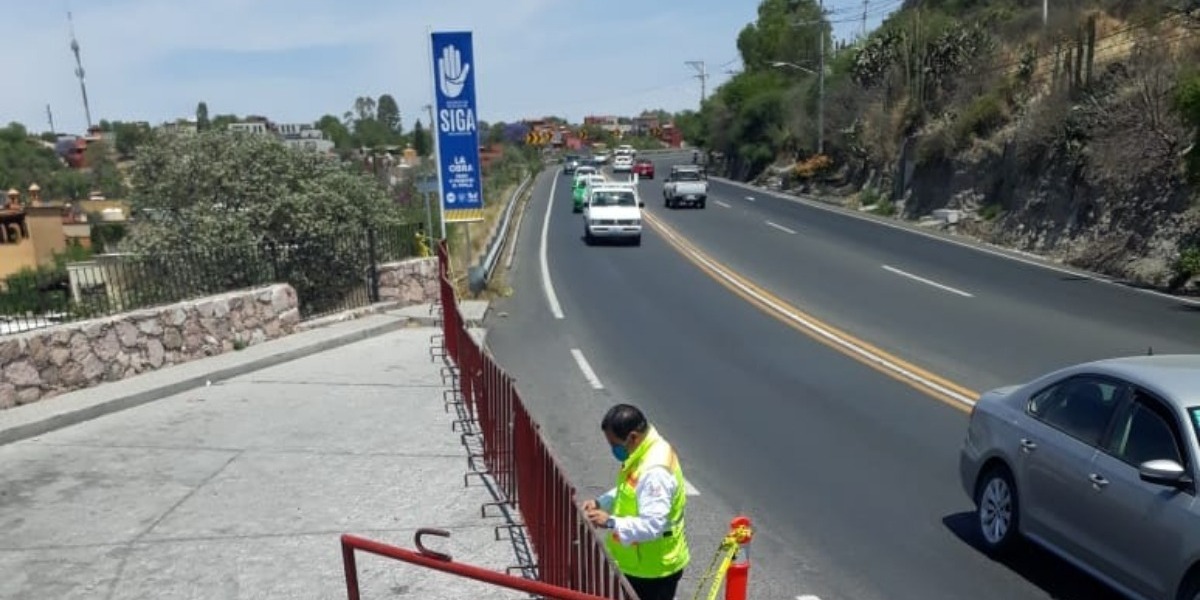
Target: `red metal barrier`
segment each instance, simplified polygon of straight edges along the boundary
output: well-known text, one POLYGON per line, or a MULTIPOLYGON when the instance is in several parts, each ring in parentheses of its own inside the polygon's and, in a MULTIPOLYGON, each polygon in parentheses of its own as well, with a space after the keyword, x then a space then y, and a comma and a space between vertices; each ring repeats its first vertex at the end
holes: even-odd
POLYGON ((468 564, 454 562, 451 556, 424 548, 421 541, 421 535, 434 535, 448 537, 449 533, 443 530, 421 529, 414 536, 418 550, 414 551, 347 534, 341 536, 341 541, 348 600, 361 600, 355 552, 359 550, 380 556, 402 561, 454 575, 520 591, 552 600, 607 600, 606 598, 514 576, 468 564))
POLYGON ((459 369, 459 388, 468 410, 477 423, 482 439, 484 465, 508 503, 518 509, 537 558, 537 577, 544 583, 615 600, 636 600, 636 595, 610 559, 600 537, 578 508, 575 490, 541 436, 539 428, 523 404, 514 381, 467 332, 449 276, 446 245, 442 240, 438 246, 443 331, 447 353, 459 369))

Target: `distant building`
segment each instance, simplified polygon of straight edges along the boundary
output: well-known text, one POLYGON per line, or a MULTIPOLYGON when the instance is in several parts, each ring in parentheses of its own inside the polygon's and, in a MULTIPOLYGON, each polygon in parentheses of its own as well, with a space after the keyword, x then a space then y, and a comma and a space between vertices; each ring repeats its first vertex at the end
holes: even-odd
POLYGON ((159 130, 177 133, 194 134, 198 132, 198 123, 193 119, 181 118, 171 122, 164 123, 159 126, 159 130))
POLYGON ((632 120, 622 117, 606 115, 602 116, 596 116, 585 116, 583 125, 588 126, 594 126, 611 133, 619 137, 630 134, 634 128, 632 120))
POLYGON ((660 120, 657 114, 646 111, 633 120, 634 132, 638 135, 649 135, 655 130, 659 128, 663 125, 660 120))
POLYGON ((327 139, 323 131, 309 123, 276 124, 274 130, 281 138, 284 144, 295 149, 325 153, 330 153, 334 151, 334 142, 327 139))
POLYGON ((228 124, 228 130, 250 134, 271 134, 275 133, 270 122, 258 121, 244 121, 228 124))

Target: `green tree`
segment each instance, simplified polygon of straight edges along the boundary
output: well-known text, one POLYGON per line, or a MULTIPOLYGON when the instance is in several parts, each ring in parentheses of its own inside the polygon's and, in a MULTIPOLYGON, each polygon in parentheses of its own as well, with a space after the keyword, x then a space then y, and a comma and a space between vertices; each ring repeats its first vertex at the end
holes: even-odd
POLYGON ((414 122, 412 133, 412 145, 417 154, 422 157, 429 155, 432 147, 432 140, 419 119, 414 122))
POLYGON ((238 122, 241 120, 239 116, 234 114, 219 114, 212 118, 210 125, 211 129, 223 130, 227 128, 230 124, 238 122))
POLYGON ((146 142, 151 134, 151 130, 147 125, 140 123, 130 123, 117 121, 111 124, 111 130, 116 136, 115 147, 121 158, 127 159, 135 157, 137 148, 146 142))
POLYGON ((220 281, 207 286, 212 289, 261 284, 267 281, 287 280, 296 288, 303 307, 334 308, 348 290, 362 285, 367 228, 387 228, 404 222, 407 216, 390 201, 384 188, 373 178, 360 174, 354 166, 309 152, 293 150, 270 137, 211 130, 194 135, 159 134, 144 148, 131 172, 134 188, 130 201, 139 220, 124 242, 129 248, 155 261, 153 271, 169 281, 171 269, 184 268, 169 261, 203 261, 220 281), (152 259, 151 255, 188 251, 184 259, 152 259))
POLYGON ((398 135, 402 133, 402 120, 400 111, 397 103, 393 96, 389 94, 383 94, 378 99, 376 106, 376 110, 375 119, 390 131, 398 135))
POLYGON ((481 130, 485 132, 483 142, 488 145, 497 144, 505 143, 505 132, 507 125, 503 122, 498 122, 483 128, 484 123, 480 122, 481 130))
POLYGON ((195 113, 195 116, 198 130, 202 131, 210 128, 211 124, 209 117, 208 105, 202 100, 197 106, 195 113))
POLYGON ((32 183, 37 183, 42 186, 47 197, 60 193, 55 184, 55 179, 59 173, 65 171, 65 166, 56 153, 35 138, 31 138, 25 127, 18 123, 11 123, 6 127, 0 129, 0 186, 4 191, 12 187, 23 191, 32 183))
POLYGON ((823 29, 828 36, 828 24, 823 17, 820 7, 815 0, 763 0, 758 7, 757 20, 743 28, 737 37, 737 46, 746 70, 756 70, 772 68, 772 62, 814 63, 820 48, 819 42, 823 29))
POLYGON ((1188 125, 1193 128, 1193 140, 1185 155, 1188 171, 1194 181, 1200 182, 1200 73, 1193 72, 1182 75, 1175 91, 1174 108, 1188 125))
POLYGON ((350 130, 336 116, 327 114, 323 116, 315 123, 315 127, 322 131, 328 139, 334 143, 336 149, 340 152, 344 153, 350 151, 354 146, 354 141, 350 130))
POLYGON ((91 142, 85 153, 85 161, 88 171, 87 181, 93 189, 99 190, 107 198, 124 198, 127 190, 123 176, 113 158, 113 150, 104 142, 91 142))
POLYGON ((270 242, 281 243, 340 234, 351 235, 372 223, 395 222, 399 217, 387 200, 385 191, 372 179, 316 154, 292 150, 270 137, 211 131, 194 136, 157 135, 131 170, 134 191, 129 200, 138 214, 154 214, 131 232, 130 242, 139 248, 181 249, 270 242))

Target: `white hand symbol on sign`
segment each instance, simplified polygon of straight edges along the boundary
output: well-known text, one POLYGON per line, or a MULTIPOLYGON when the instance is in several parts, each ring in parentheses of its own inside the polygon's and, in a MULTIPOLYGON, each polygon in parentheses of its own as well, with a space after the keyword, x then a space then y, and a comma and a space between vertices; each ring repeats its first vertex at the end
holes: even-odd
POLYGON ((454 98, 461 94, 470 70, 470 64, 462 62, 460 51, 452 45, 444 47, 442 57, 438 59, 439 75, 439 85, 442 92, 447 98, 454 98))

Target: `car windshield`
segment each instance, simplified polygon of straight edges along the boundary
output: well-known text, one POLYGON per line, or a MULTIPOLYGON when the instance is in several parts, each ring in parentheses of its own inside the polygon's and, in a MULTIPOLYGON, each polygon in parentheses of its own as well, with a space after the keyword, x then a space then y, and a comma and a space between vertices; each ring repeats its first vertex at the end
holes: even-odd
POLYGON ((698 181, 701 179, 699 173, 694 171, 681 171, 675 174, 675 179, 681 181, 698 181))
POLYGON ((636 206, 636 199, 634 193, 631 191, 604 190, 595 192, 592 197, 592 204, 599 206, 636 206))

